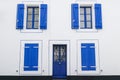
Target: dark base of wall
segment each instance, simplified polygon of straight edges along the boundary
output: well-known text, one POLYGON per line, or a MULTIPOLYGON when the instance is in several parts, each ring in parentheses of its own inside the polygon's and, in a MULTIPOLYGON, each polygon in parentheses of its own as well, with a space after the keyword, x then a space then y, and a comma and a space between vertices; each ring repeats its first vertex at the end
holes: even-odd
MULTIPOLYGON (((120 80, 120 75, 118 76, 68 76, 66 80, 120 80)), ((53 80, 51 76, 0 76, 0 80, 53 80)), ((58 79, 53 79, 56 80, 60 80, 58 79)), ((61 78, 61 80, 62 80, 62 79, 61 78)), ((65 80, 65 79, 64 78, 64 80, 65 80)))
POLYGON ((70 76, 66 79, 69 80, 120 80, 120 76, 70 76))

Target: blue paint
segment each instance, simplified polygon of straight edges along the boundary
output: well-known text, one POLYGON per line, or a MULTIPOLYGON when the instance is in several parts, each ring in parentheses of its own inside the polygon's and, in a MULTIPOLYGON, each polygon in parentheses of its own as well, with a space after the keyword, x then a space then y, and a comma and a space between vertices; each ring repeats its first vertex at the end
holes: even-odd
POLYGON ((24 21, 24 4, 18 4, 17 7, 17 16, 16 25, 16 29, 23 29, 24 21))
POLYGON ((55 55, 53 52, 53 74, 53 78, 58 78, 58 79, 62 78, 66 78, 67 74, 67 46, 65 45, 53 45, 53 51, 54 53, 55 49, 54 48, 57 47, 58 49, 58 59, 55 59, 55 55), (65 57, 61 56, 61 48, 64 47, 65 48, 65 52, 64 56, 65 57))
POLYGON ((74 29, 79 29, 79 16, 78 18, 79 15, 78 4, 72 4, 71 7, 71 18, 72 16, 71 23, 71 28, 74 29))
POLYGON ((95 4, 95 25, 96 29, 102 29, 102 15, 101 4, 95 4))
POLYGON ((38 44, 25 44, 24 53, 24 71, 38 71, 38 44))
POLYGON ((82 66, 82 70, 85 71, 95 71, 96 69, 95 55, 95 44, 93 43, 82 43, 81 46, 82 47, 81 50, 81 54, 82 66))
POLYGON ((42 29, 46 30, 47 28, 47 4, 42 4, 40 5, 41 7, 40 11, 41 9, 40 13, 41 11, 40 20, 40 29, 42 29))

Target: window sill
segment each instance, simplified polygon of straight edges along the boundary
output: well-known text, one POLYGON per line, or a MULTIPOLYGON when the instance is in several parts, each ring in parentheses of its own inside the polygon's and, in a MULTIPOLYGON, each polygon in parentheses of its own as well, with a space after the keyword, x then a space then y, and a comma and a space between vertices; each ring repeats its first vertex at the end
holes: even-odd
POLYGON ((96 29, 79 29, 77 30, 76 31, 76 32, 85 33, 97 33, 99 31, 96 29))
POLYGON ((19 32, 24 33, 42 33, 43 31, 44 30, 36 29, 38 30, 34 29, 32 30, 30 29, 26 30, 22 30, 19 32))

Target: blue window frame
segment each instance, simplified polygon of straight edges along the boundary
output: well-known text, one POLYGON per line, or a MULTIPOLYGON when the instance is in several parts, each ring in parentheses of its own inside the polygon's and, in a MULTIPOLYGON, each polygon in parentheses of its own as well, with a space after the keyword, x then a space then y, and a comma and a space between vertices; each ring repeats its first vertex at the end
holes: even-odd
POLYGON ((37 6, 28 6, 27 9, 27 21, 26 28, 29 29, 38 29, 39 27, 39 7, 37 6))
POLYGON ((80 6, 80 29, 92 29, 92 7, 90 6, 80 6))

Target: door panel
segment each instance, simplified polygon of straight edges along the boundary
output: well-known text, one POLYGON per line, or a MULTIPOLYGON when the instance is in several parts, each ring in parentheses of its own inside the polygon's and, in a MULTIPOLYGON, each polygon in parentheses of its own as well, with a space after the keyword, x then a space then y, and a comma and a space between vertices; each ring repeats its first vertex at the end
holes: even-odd
POLYGON ((56 78, 66 78, 67 74, 67 60, 66 62, 67 58, 66 60, 67 56, 66 58, 67 52, 67 46, 65 45, 53 45, 53 77, 56 78))

